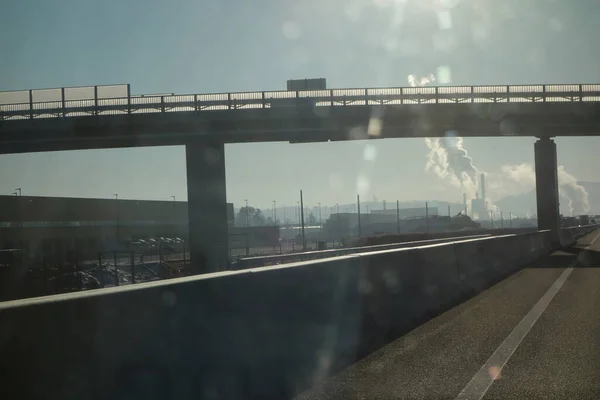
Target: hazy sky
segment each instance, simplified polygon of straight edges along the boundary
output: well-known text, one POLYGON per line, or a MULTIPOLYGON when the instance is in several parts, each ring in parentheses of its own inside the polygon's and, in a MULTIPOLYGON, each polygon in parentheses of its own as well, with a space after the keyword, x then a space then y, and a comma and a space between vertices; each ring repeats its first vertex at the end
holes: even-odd
MULTIPOLYGON (((600 3, 590 1, 416 0, 331 0, 273 1, 208 0, 168 1, 66 0, 59 2, 20 0, 2 6, 0 24, 0 90, 123 83, 130 83, 134 94, 155 93, 196 93, 284 89, 289 78, 325 77, 329 88, 407 86, 407 75, 425 76, 444 66, 451 71, 452 84, 600 83, 600 49, 596 43, 600 21, 600 3)), ((270 207, 271 201, 293 205, 302 187, 307 205, 353 202, 359 181, 368 183, 364 196, 390 200, 436 199, 461 201, 461 190, 425 171, 427 148, 422 139, 298 145, 283 143, 229 145, 226 149, 228 200, 240 205, 244 199, 260 207, 270 207)), ((0 156, 0 192, 7 194, 22 186, 23 194, 104 197, 117 193, 123 198, 153 199, 186 198, 185 155, 183 147, 84 151, 0 156)), ((533 162, 533 138, 509 139, 465 139, 464 144, 478 169, 499 174, 503 165, 533 162)), ((559 163, 580 180, 598 180, 600 140, 596 138, 559 139, 559 163)), ((509 192, 508 187, 489 191, 496 199, 509 192)))

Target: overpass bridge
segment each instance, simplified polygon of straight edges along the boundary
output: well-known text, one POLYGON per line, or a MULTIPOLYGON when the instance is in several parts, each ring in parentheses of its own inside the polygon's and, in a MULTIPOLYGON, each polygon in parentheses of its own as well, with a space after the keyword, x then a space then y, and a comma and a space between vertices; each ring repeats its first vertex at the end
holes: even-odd
POLYGON ((559 218, 556 146, 552 138, 558 136, 591 136, 600 134, 600 84, 566 84, 562 85, 545 85, 371 88, 175 95, 131 95, 130 85, 123 85, 33 90, 0 94, 0 154, 64 150, 175 145, 186 145, 189 219, 191 257, 198 272, 220 271, 227 262, 227 232, 224 145, 228 143, 269 141, 314 142, 388 138, 462 136, 528 136, 540 138, 535 144, 535 154, 538 228, 558 232, 559 218))
POLYGON ((208 274, 165 281, 0 303, 0 398, 91 399, 146 398, 193 399, 390 399, 598 398, 598 314, 600 273, 600 229, 596 226, 560 229, 560 248, 549 231, 459 240, 453 242, 374 251, 271 267, 208 274))

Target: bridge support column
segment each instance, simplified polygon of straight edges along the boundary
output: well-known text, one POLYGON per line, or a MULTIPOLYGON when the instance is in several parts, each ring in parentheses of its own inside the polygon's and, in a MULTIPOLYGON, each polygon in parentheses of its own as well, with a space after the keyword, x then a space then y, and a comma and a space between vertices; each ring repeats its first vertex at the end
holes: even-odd
POLYGON ((228 262, 228 237, 224 143, 213 142, 202 139, 192 139, 186 146, 186 157, 188 204, 190 262, 191 273, 196 274, 221 271, 226 269, 228 262))
POLYGON ((558 182, 557 155, 556 144, 551 138, 541 138, 534 144, 535 162, 536 188, 537 206, 538 229, 543 230, 549 229, 555 233, 556 239, 558 239, 558 232, 560 224, 559 217, 559 199, 558 182))

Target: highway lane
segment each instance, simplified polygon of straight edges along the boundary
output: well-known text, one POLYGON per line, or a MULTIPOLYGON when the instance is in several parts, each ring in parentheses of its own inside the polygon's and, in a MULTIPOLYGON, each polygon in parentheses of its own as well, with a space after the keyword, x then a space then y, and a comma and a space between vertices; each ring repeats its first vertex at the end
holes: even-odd
POLYGON ((481 371, 485 372, 483 389, 464 398, 504 399, 543 398, 576 398, 587 399, 600 398, 600 273, 600 258, 600 231, 595 231, 582 238, 572 247, 545 257, 466 302, 433 319, 297 397, 302 400, 317 399, 456 399, 469 385, 481 371), (497 361, 498 354, 506 356, 506 365, 487 364, 490 359, 497 361), (533 322, 532 328, 525 322, 533 322))

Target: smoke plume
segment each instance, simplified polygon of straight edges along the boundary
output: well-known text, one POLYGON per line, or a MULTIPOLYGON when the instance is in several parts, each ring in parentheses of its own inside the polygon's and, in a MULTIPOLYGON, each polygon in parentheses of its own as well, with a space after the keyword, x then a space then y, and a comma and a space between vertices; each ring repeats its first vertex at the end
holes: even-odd
MULTIPOLYGON (((479 173, 463 144, 463 138, 454 136, 447 136, 442 138, 426 138, 425 142, 429 150, 425 170, 432 172, 442 180, 448 181, 465 192, 470 200, 477 197, 477 181, 479 173)), ((535 186, 535 170, 531 164, 525 163, 513 165, 502 165, 500 174, 488 174, 492 177, 488 182, 490 188, 502 193, 506 193, 516 189, 517 191, 532 190, 535 186)), ((583 186, 579 185, 576 178, 565 170, 564 166, 558 166, 558 179, 560 195, 567 199, 570 215, 584 214, 590 211, 588 194, 583 186)), ((408 78, 408 82, 412 87, 425 86, 435 81, 435 77, 432 73, 427 76, 418 78, 411 74, 408 78)), ((489 211, 498 212, 499 208, 486 198, 486 206, 489 211)))
MULTIPOLYGON (((534 190, 536 183, 534 165, 527 163, 512 165, 504 165, 501 169, 501 175, 494 174, 491 184, 495 190, 504 190, 504 192, 513 193, 534 190)), ((576 215, 588 213, 590 210, 588 193, 583 186, 579 185, 576 178, 565 170, 565 166, 558 166, 558 175, 559 193, 568 203, 568 207, 570 215, 576 215)))
POLYGON ((460 137, 445 137, 441 138, 426 138, 425 142, 429 149, 426 166, 426 171, 430 171, 443 180, 447 180, 460 189, 471 199, 476 197, 478 170, 473 164, 472 160, 463 146, 463 139, 460 137))

